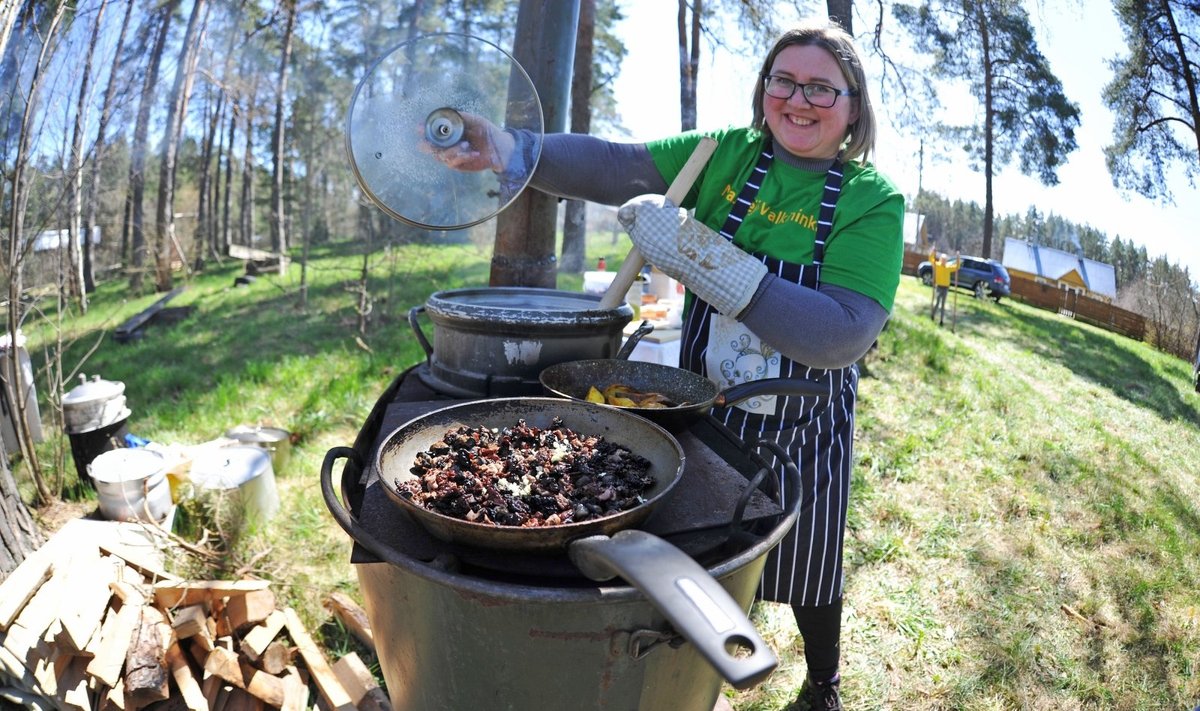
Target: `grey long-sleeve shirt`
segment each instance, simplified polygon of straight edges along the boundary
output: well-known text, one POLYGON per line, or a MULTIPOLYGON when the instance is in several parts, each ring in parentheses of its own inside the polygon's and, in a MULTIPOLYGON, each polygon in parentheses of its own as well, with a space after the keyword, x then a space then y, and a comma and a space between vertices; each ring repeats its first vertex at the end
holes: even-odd
MULTIPOLYGON (((823 284, 814 290, 767 274, 760 284, 750 304, 737 319, 787 358, 815 368, 836 368, 850 365, 867 352, 887 321, 888 311, 871 298, 849 289, 823 284)), ((543 139, 541 157, 530 183, 534 188, 553 195, 617 206, 640 194, 664 194, 669 186, 658 171, 645 144, 611 142, 581 134, 547 134, 543 139)), ((830 161, 813 161, 795 157, 776 146, 775 158, 801 167, 825 172, 830 161)), ((519 144, 533 139, 531 135, 517 135, 519 144)))

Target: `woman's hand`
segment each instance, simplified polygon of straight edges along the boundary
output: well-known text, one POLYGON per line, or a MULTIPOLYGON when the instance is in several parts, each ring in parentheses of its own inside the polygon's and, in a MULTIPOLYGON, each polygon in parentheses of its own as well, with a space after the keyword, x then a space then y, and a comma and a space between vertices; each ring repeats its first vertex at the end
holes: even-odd
POLYGON ((500 129, 486 119, 470 113, 460 113, 463 120, 463 132, 462 139, 453 145, 444 148, 436 146, 425 139, 425 126, 420 126, 421 138, 418 144, 421 151, 432 156, 452 169, 467 172, 475 172, 489 169, 497 173, 502 173, 507 165, 515 147, 515 140, 511 134, 500 129))

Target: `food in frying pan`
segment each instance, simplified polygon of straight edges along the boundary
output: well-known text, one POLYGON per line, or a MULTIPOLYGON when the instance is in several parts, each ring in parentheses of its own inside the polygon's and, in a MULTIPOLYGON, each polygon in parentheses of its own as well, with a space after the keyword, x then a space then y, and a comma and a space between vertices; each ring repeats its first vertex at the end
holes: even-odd
POLYGON ((590 402, 619 406, 658 409, 677 406, 678 405, 660 393, 654 392, 647 393, 639 391, 627 385, 617 383, 609 385, 602 390, 594 386, 590 386, 585 399, 590 402))
POLYGON ((580 434, 565 426, 561 419, 556 417, 548 428, 537 428, 520 419, 515 427, 495 428, 474 428, 463 425, 449 430, 441 440, 418 454, 411 471, 417 477, 399 485, 399 494, 424 508, 448 516, 477 523, 524 527, 549 526, 591 520, 628 510, 644 502, 642 495, 655 485, 649 460, 601 437, 580 434))

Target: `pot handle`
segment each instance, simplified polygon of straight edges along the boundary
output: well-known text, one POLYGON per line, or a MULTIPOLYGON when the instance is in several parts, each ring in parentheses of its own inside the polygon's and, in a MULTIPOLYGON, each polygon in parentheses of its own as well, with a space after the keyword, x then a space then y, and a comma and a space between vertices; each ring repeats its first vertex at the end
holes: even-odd
POLYGON ((433 349, 429 341, 423 332, 417 318, 419 314, 424 313, 426 309, 424 305, 411 307, 408 314, 408 322, 416 337, 426 354, 427 362, 429 362, 433 353, 433 349))
POLYGON ((756 396, 762 395, 805 396, 820 396, 829 394, 829 386, 825 383, 797 378, 767 378, 738 384, 728 388, 717 395, 712 406, 726 407, 734 405, 756 396))
POLYGON ((722 586, 699 564, 677 548, 658 537, 638 529, 626 529, 611 536, 597 535, 575 540, 569 544, 568 553, 571 560, 588 578, 599 581, 619 576, 643 593, 670 622, 730 684, 739 689, 750 688, 765 680, 779 663, 776 656, 758 634, 744 611, 722 586), (736 656, 729 651, 739 649, 750 653, 736 656))
POLYGON ((643 337, 651 333, 654 329, 654 325, 648 320, 643 320, 639 326, 627 339, 613 358, 620 360, 628 360, 634 350, 643 337))
POLYGON ((332 482, 332 468, 337 459, 344 458, 354 462, 361 471, 361 455, 354 448, 342 446, 330 449, 323 460, 320 473, 321 491, 327 506, 336 521, 352 539, 381 561, 390 562, 390 557, 387 553, 388 547, 384 545, 362 527, 342 503, 335 493, 332 482))

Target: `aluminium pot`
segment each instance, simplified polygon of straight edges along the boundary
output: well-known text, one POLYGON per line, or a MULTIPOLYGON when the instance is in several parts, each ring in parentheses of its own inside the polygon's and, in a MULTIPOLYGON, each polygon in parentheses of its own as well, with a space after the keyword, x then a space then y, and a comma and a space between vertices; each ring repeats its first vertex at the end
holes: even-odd
MULTIPOLYGON (((540 554, 563 552, 586 577, 600 582, 621 576, 645 597, 720 675, 737 688, 748 688, 767 678, 778 661, 744 614, 748 603, 736 601, 707 571, 686 554, 656 536, 633 528, 645 520, 683 474, 683 450, 673 436, 658 425, 614 408, 551 398, 509 398, 470 402, 439 409, 405 423, 384 438, 373 462, 383 488, 398 514, 410 516, 436 538, 475 547, 540 554), (627 511, 593 521, 529 528, 491 526, 448 517, 420 507, 398 493, 397 484, 412 476, 410 469, 417 453, 442 440, 448 430, 463 425, 474 427, 509 427, 523 419, 531 426, 547 428, 559 416, 567 426, 581 433, 601 436, 650 460, 657 485, 644 502, 627 511)), ((329 450, 322 467, 322 491, 334 516, 349 534, 385 561, 389 554, 370 542, 332 494, 332 465, 339 457, 358 459, 356 450, 342 447, 329 450)))
POLYGON ((423 305, 411 308, 408 321, 427 358, 427 365, 416 373, 427 386, 442 394, 463 398, 539 395, 542 391, 538 376, 548 365, 571 360, 614 357, 620 348, 623 328, 632 320, 633 310, 626 302, 613 309, 600 308, 601 295, 528 287, 482 287, 434 292, 423 305), (417 316, 425 312, 434 326, 432 343, 422 330, 417 316))

